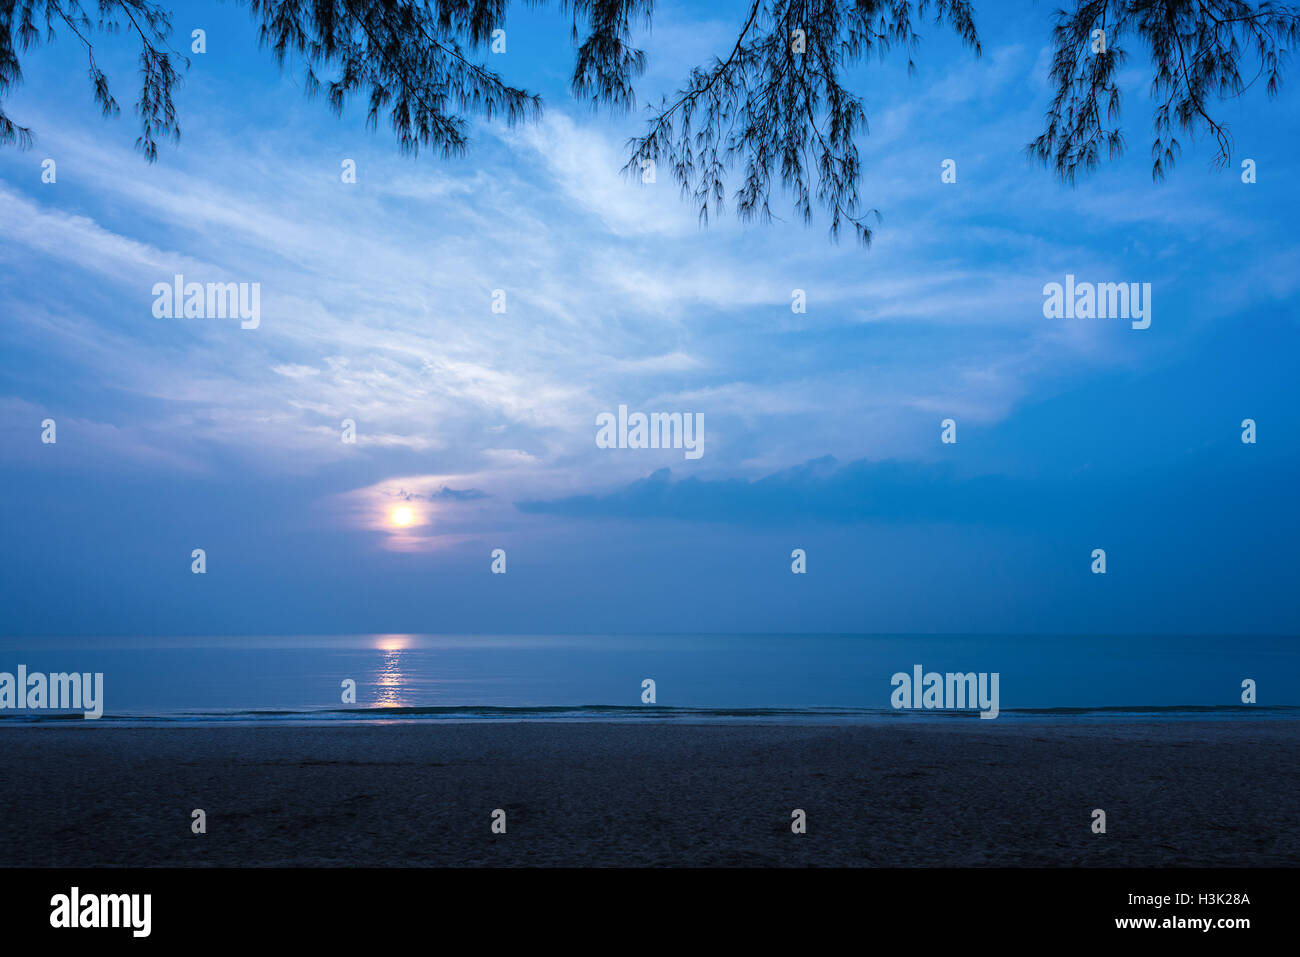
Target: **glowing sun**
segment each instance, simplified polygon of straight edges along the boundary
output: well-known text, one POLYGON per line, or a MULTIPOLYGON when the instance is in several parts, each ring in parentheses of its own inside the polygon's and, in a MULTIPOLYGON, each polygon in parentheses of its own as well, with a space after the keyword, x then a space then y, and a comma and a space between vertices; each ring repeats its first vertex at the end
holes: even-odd
POLYGON ((410 525, 414 517, 411 509, 407 507, 399 507, 393 511, 391 516, 393 523, 399 526, 406 526, 410 525))

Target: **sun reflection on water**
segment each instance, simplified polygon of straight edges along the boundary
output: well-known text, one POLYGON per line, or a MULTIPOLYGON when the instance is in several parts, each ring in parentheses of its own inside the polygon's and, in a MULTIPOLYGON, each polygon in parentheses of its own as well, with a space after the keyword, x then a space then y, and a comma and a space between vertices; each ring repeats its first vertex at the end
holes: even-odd
POLYGON ((377 687, 377 706, 382 708, 403 706, 404 702, 402 691, 402 685, 406 677, 401 667, 402 646, 381 649, 382 663, 375 675, 375 683, 377 687))

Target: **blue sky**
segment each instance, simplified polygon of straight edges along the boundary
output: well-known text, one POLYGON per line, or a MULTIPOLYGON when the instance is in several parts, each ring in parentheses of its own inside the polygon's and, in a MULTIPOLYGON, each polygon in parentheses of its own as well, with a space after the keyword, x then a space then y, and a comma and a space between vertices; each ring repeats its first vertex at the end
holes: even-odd
MULTIPOLYGON (((1150 111, 1137 50, 1125 71, 1127 155, 1070 190, 1022 156, 1047 106, 1049 6, 980 2, 981 59, 932 26, 909 79, 901 56, 854 71, 868 111, 861 195, 884 216, 870 252, 797 223, 778 196, 779 223, 744 227, 728 216, 702 229, 668 177, 631 184, 617 172, 645 116, 588 110, 567 97, 573 51, 564 20, 554 9, 514 9, 495 69, 544 96, 544 118, 519 129, 477 123, 466 158, 400 157, 388 131, 368 132, 361 107, 337 118, 259 51, 247 12, 236 5, 177 5, 176 35, 208 31, 178 97, 183 139, 150 167, 134 152, 135 118, 101 119, 86 84, 84 53, 67 38, 24 59, 25 82, 4 108, 38 135, 32 151, 0 150, 0 562, 7 634, 192 634, 298 632, 1294 632, 1300 624, 1295 592, 1298 288, 1294 219, 1300 121, 1293 89, 1270 104, 1258 89, 1220 107, 1237 144, 1232 169, 1213 170, 1209 143, 1188 143, 1169 182, 1150 181, 1150 111), (179 273, 195 281, 260 282, 262 325, 153 317, 151 287, 179 273), (1081 280, 1151 282, 1152 324, 1044 318, 1042 287, 1071 273, 1081 280), (704 414, 706 454, 596 447, 595 417, 618 408, 704 414), (207 550, 208 574, 190 574, 190 549, 207 550), (1090 574, 1092 548, 1107 549, 1107 575, 1090 574), (808 574, 790 574, 791 549, 807 550, 808 574), (1236 163, 1254 158, 1259 182, 1243 185, 1236 163), (493 548, 507 550, 508 574, 489 573, 493 548), (1239 441, 1245 417, 1258 421, 1258 444, 1239 441), (39 442, 44 418, 57 420, 57 445, 39 442), (957 420, 957 444, 940 443, 942 419, 957 420), (417 521, 399 529, 389 516, 404 503, 417 521), (43 159, 57 161, 57 184, 41 184, 43 159), (807 314, 790 311, 792 289, 807 292, 807 314), (940 183, 943 160, 957 162, 957 184, 940 183), (340 182, 342 160, 356 160, 357 183, 340 182), (492 290, 507 290, 507 313, 491 312, 492 290), (357 444, 339 440, 345 418, 357 422, 357 444)), ((738 3, 658 7, 639 102, 672 92, 692 66, 728 49, 745 11, 738 3)), ((134 55, 127 44, 96 51, 124 106, 137 97, 134 55)))

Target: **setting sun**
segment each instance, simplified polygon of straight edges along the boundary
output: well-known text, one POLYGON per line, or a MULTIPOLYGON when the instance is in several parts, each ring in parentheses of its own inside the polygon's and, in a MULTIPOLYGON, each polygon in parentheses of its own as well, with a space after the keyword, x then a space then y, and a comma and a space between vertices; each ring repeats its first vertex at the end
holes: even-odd
POLYGON ((409 507, 400 507, 392 512, 392 521, 399 526, 406 526, 412 523, 413 514, 409 507))

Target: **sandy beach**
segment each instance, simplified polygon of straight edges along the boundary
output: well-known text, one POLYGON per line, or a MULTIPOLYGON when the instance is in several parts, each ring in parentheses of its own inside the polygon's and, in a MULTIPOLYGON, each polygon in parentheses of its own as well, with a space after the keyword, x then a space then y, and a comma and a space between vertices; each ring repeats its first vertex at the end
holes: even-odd
POLYGON ((1291 721, 1093 725, 1028 725, 973 721, 889 726, 814 726, 573 723, 401 724, 378 726, 124 728, 89 724, 0 728, 0 864, 7 866, 998 866, 1252 866, 1300 865, 1300 724, 1291 721), (207 834, 191 834, 191 810, 206 810, 207 834), (1091 833, 1092 809, 1106 810, 1107 834, 1091 833), (807 812, 807 834, 791 833, 791 811, 807 812), (492 811, 506 811, 506 834, 491 833, 492 811))

